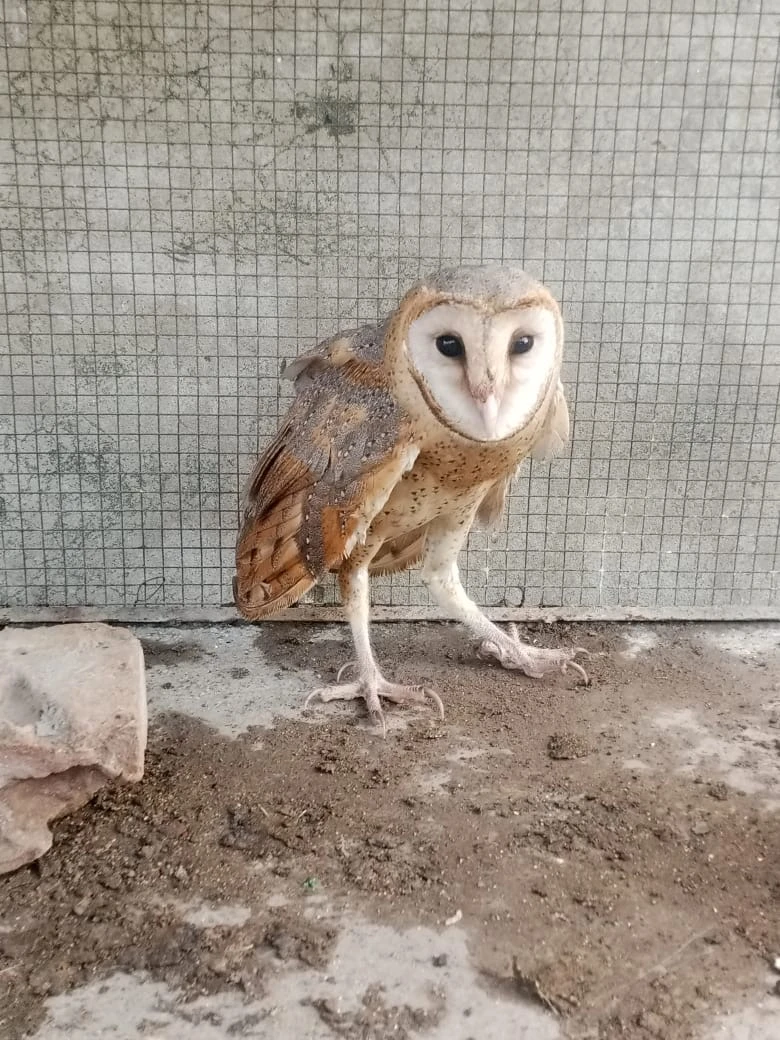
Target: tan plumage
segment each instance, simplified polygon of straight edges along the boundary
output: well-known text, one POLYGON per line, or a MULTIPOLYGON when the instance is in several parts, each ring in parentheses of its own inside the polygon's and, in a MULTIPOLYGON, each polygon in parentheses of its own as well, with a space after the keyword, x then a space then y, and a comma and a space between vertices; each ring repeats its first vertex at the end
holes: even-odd
POLYGON ((482 650, 533 675, 572 662, 572 651, 539 651, 505 635, 468 600, 458 580, 456 556, 474 520, 493 526, 503 514, 508 485, 523 457, 550 458, 562 448, 568 436, 568 411, 560 380, 562 325, 559 309, 549 292, 516 268, 484 267, 449 270, 415 285, 384 324, 343 333, 290 364, 284 375, 295 379, 296 397, 274 440, 257 463, 248 484, 236 554, 235 600, 241 614, 255 621, 296 601, 329 571, 337 571, 356 646, 360 680, 318 693, 323 697, 364 696, 371 711, 381 715, 379 696, 398 701, 420 700, 422 690, 388 683, 377 670, 368 641, 367 574, 392 572, 423 562, 423 575, 435 597, 482 638, 482 650))

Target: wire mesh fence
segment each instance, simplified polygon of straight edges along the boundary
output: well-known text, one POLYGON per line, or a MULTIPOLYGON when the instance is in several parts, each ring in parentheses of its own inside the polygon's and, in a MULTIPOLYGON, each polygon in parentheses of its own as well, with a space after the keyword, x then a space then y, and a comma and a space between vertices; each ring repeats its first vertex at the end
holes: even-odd
MULTIPOLYGON (((378 319, 419 274, 450 262, 519 261, 561 298, 567 327, 565 377, 574 421, 571 451, 552 465, 525 465, 514 485, 505 526, 495 537, 473 534, 462 562, 470 591, 485 606, 720 613, 780 612, 780 300, 777 287, 779 198, 777 66, 780 17, 758 0, 534 0, 379 2, 206 3, 133 0, 5 2, 0 84, 0 554, 0 603, 14 607, 77 605, 184 608, 229 603, 239 493, 256 454, 273 432, 291 390, 277 380, 281 362, 341 328, 378 319)), ((374 600, 415 614, 428 599, 415 572, 375 583, 374 600)), ((335 590, 327 585, 316 596, 331 603, 335 590)))

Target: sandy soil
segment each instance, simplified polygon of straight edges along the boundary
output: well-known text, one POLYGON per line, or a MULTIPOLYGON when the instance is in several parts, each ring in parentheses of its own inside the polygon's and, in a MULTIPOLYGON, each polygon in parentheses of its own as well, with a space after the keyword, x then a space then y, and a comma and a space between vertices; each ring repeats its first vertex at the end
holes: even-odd
MULTIPOLYGON (((40 863, 0 879, 0 1037, 43 1036, 50 998, 120 972, 140 972, 191 999, 232 990, 248 1001, 259 999, 284 964, 326 974, 339 934, 337 910, 395 929, 424 926, 443 936, 457 914, 481 988, 499 998, 539 1006, 560 1036, 678 1040, 703 1036, 721 1013, 748 1003, 772 988, 769 966, 780 950, 780 627, 641 627, 590 625, 529 628, 544 645, 574 642, 590 649, 591 687, 568 675, 537 682, 478 661, 458 628, 433 623, 377 626, 376 648, 390 675, 434 685, 446 704, 444 723, 431 712, 391 710, 386 741, 351 705, 333 704, 229 736, 186 714, 160 713, 152 725, 145 780, 139 785, 105 791, 83 810, 56 825, 55 847, 40 863), (320 900, 331 913, 311 913, 320 900)), ((447 1013, 446 986, 431 988, 425 1003, 391 1000, 380 985, 367 987, 350 1010, 322 996, 308 1000, 323 1035, 364 1040, 433 1036, 447 1013)), ((178 679, 194 661, 209 670, 215 698, 222 680, 253 690, 253 648, 231 661, 212 652, 203 630, 159 630, 144 637, 150 688, 165 691, 166 706, 176 706, 178 679)), ((344 658, 345 645, 312 626, 268 625, 248 633, 281 685, 315 673, 330 681, 344 658)), ((272 1036, 258 1013, 248 1013, 214 1036, 272 1036)), ((433 953, 431 962, 445 980, 448 953, 433 953)), ((487 1037, 477 1017, 459 1036, 487 1037)))

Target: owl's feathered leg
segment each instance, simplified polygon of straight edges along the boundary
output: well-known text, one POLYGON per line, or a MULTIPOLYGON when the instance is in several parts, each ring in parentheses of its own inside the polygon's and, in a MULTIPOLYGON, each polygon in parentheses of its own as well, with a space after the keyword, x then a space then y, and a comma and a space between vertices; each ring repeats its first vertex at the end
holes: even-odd
POLYGON ((370 641, 369 620, 370 608, 368 562, 353 565, 351 560, 343 565, 339 573, 339 582, 344 609, 351 628, 355 651, 356 681, 321 688, 314 691, 306 698, 305 707, 315 698, 325 702, 337 699, 349 699, 364 698, 369 715, 374 721, 379 722, 385 734, 386 728, 381 702, 382 698, 397 704, 424 704, 427 699, 434 700, 443 719, 443 704, 435 692, 419 685, 403 685, 390 682, 382 676, 374 657, 370 641))
POLYGON ((535 647, 521 641, 515 626, 511 624, 509 635, 488 619, 468 596, 460 580, 457 558, 470 528, 470 523, 454 524, 451 518, 440 518, 429 529, 422 569, 423 578, 437 602, 452 616, 463 622, 481 641, 478 651, 479 656, 494 658, 505 668, 521 670, 528 676, 538 678, 549 672, 575 670, 587 685, 589 681, 586 671, 575 659, 578 654, 588 652, 582 648, 562 649, 547 649, 535 647))

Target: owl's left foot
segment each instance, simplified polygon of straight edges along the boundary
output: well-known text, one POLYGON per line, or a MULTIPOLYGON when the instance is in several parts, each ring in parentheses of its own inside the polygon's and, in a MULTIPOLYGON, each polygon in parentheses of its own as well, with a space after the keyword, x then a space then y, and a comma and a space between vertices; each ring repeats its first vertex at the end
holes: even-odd
MULTIPOLYGON (((386 724, 380 699, 384 699, 396 704, 423 705, 430 698, 436 705, 443 720, 444 716, 443 705, 439 696, 433 690, 417 685, 405 685, 393 683, 387 680, 379 673, 369 675, 361 675, 356 681, 349 683, 338 683, 332 686, 319 688, 311 692, 306 699, 304 708, 308 707, 313 700, 318 699, 323 702, 335 700, 364 699, 370 718, 382 726, 383 735, 386 735, 386 724)), ((340 678, 344 668, 337 673, 340 678)))
POLYGON ((530 677, 539 678, 552 671, 566 672, 571 669, 581 677, 585 685, 589 685, 590 681, 586 671, 575 659, 578 654, 589 654, 584 648, 562 649, 547 649, 535 647, 521 641, 515 624, 509 624, 509 635, 499 631, 497 635, 483 641, 478 650, 478 655, 483 658, 496 659, 504 668, 521 670, 530 677))

